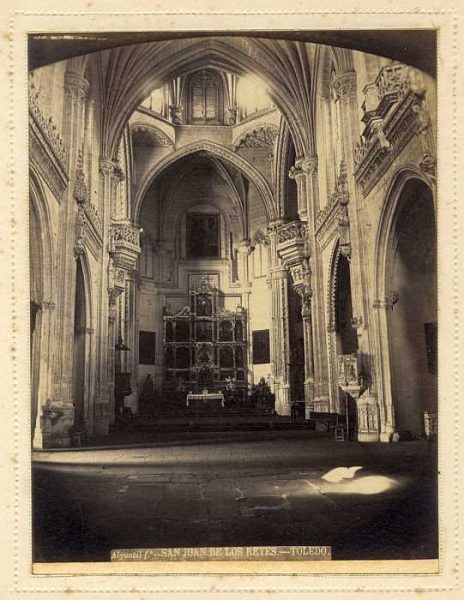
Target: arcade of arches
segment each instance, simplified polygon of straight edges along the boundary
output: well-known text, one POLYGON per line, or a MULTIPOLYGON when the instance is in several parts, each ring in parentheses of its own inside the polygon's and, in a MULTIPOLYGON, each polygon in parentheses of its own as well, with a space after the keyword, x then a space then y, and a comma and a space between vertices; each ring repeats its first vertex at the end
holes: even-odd
POLYGON ((318 44, 234 36, 166 40, 108 49, 38 68, 30 73, 30 192, 32 440, 35 448, 67 446, 78 436, 103 437, 124 418, 155 420, 163 416, 212 418, 222 411, 295 421, 323 419, 325 415, 349 416, 352 437, 361 441, 390 441, 394 432, 424 435, 424 416, 437 412, 436 185, 435 81, 425 73, 387 58, 318 44))

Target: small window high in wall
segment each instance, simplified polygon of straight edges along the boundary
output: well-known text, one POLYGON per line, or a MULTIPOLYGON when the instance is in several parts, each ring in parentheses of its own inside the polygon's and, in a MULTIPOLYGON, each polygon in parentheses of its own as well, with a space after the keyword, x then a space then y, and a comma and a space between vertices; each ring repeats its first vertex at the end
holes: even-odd
POLYGON ((218 73, 213 70, 204 70, 193 73, 190 77, 188 83, 188 115, 189 123, 194 124, 222 124, 223 120, 223 88, 221 79, 218 73))

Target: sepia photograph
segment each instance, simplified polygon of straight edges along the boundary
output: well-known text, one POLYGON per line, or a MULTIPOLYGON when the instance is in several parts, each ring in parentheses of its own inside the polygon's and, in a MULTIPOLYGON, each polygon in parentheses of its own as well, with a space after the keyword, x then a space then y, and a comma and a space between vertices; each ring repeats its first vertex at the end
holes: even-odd
POLYGON ((426 561, 439 565, 437 430, 438 424, 436 30, 350 31, 160 31, 28 34, 30 337, 30 400, 32 460, 32 562, 36 564, 155 560, 426 561))

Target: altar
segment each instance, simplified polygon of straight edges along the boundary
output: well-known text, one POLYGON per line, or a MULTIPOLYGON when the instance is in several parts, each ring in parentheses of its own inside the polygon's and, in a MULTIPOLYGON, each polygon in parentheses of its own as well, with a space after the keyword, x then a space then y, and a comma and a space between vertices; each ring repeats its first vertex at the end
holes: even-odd
POLYGON ((220 406, 224 409, 225 403, 224 396, 222 392, 209 392, 205 391, 200 393, 196 393, 188 392, 186 400, 186 408, 216 408, 220 406))

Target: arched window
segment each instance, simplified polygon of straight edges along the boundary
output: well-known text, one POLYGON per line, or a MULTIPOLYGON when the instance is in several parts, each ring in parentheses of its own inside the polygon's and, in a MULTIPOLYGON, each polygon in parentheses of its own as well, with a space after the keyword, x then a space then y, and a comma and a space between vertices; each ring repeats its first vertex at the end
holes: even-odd
POLYGON ((223 115, 223 102, 222 83, 218 74, 211 70, 203 70, 197 72, 192 75, 189 82, 188 107, 189 122, 192 124, 218 124, 222 123, 223 115))

